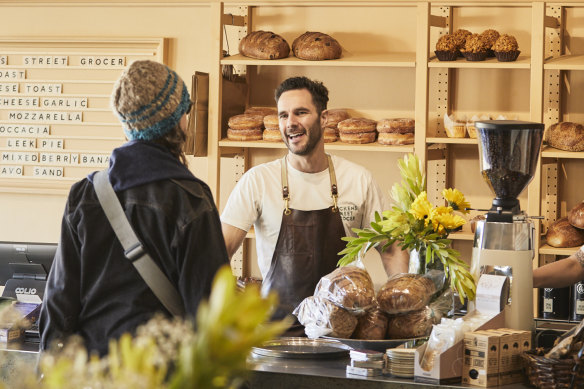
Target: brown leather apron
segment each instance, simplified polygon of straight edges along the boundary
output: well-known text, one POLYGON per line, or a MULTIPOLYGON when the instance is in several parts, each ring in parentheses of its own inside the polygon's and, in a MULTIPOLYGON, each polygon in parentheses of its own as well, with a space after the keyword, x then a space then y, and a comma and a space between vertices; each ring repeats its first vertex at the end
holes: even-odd
MULTIPOLYGON (((281 319, 290 314, 301 303, 303 299, 314 294, 314 289, 321 277, 331 272, 336 268, 339 257, 337 253, 344 249, 347 244, 340 239, 346 235, 338 208, 337 201, 338 194, 334 169, 330 155, 327 155, 328 159, 333 205, 325 209, 306 211, 292 209, 288 208, 289 196, 287 177, 287 167, 286 156, 281 160, 282 172, 282 188, 285 205, 279 234, 269 270, 262 284, 262 292, 277 291, 279 295, 279 306, 272 319, 281 319)), ((304 336, 304 328, 297 322, 283 335, 287 336, 304 336)))

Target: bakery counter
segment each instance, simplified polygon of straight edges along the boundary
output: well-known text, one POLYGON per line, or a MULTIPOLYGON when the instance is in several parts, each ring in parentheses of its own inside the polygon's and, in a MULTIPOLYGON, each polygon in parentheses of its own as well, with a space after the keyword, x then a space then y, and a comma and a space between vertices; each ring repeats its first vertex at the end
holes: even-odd
MULTIPOLYGON (((271 389, 275 388, 284 389, 324 388, 347 389, 395 389, 448 388, 457 388, 468 387, 461 384, 455 385, 437 385, 417 383, 412 379, 406 379, 384 376, 378 376, 368 377, 346 374, 346 367, 350 362, 350 358, 326 359, 296 359, 259 356, 252 354, 248 359, 248 368, 253 371, 249 382, 252 389, 261 388, 271 389)), ((503 389, 521 389, 528 388, 528 384, 513 384, 497 387, 503 389)))
POLYGON ((25 342, 23 343, 0 343, 0 382, 10 382, 8 381, 14 378, 15 370, 22 371, 18 368, 23 365, 30 367, 29 371, 36 369, 39 355, 39 343, 34 343, 25 342))

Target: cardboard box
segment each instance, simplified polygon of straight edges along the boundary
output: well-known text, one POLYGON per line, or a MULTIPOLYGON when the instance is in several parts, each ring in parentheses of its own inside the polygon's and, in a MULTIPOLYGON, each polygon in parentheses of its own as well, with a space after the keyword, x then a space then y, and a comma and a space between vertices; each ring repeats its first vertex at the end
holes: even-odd
POLYGON ((464 343, 464 359, 462 379, 462 383, 478 386, 486 387, 499 385, 499 372, 501 367, 500 363, 502 353, 501 334, 486 330, 472 332, 465 334, 464 343))
POLYGON ((508 370, 500 374, 499 384, 504 385, 514 383, 523 382, 525 379, 522 369, 521 353, 531 349, 532 335, 532 331, 510 329, 506 328, 502 328, 494 330, 500 333, 508 334, 507 336, 509 340, 511 354, 510 357, 510 365, 508 370))
MULTIPOLYGON (((432 368, 428 371, 422 368, 421 361, 427 346, 427 343, 416 349, 414 367, 414 382, 428 383, 438 385, 462 382, 463 362, 463 357, 464 341, 462 340, 444 352, 434 358, 434 362, 432 368)), ((505 317, 503 311, 492 317, 486 322, 478 328, 478 330, 504 327, 505 317)))

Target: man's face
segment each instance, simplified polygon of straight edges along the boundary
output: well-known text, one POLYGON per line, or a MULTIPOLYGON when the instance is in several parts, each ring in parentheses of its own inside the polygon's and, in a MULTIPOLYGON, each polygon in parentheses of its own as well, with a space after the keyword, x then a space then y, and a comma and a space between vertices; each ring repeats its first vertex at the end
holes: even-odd
POLYGON ((291 152, 297 155, 308 155, 314 150, 316 146, 322 139, 321 117, 312 101, 312 97, 309 91, 305 89, 300 89, 296 90, 290 90, 281 94, 277 104, 279 120, 279 126, 283 140, 291 152))

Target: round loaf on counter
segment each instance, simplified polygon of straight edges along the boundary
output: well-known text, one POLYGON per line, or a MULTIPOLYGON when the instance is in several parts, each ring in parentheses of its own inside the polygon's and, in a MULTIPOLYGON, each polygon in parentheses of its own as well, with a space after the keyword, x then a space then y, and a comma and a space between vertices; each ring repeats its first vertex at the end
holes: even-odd
POLYGON ((328 109, 327 112, 326 120, 324 126, 326 128, 337 128, 338 123, 342 121, 350 118, 350 116, 346 110, 344 109, 328 109))
POLYGON ((581 246, 584 242, 584 231, 571 225, 568 220, 568 218, 561 218, 549 226, 546 236, 547 243, 551 246, 561 248, 581 246))
POLYGON ((263 140, 267 141, 276 142, 283 142, 281 132, 277 129, 270 129, 266 128, 263 132, 263 140))
POLYGON ((254 114, 239 114, 229 118, 228 123, 229 128, 236 130, 248 130, 252 129, 263 128, 263 116, 254 114))
POLYGON ((342 48, 336 39, 326 34, 319 32, 308 32, 308 31, 298 37, 293 41, 292 48, 293 54, 298 58, 306 60, 328 60, 341 58, 342 48))
POLYGON ((387 332, 388 318, 379 308, 376 308, 368 312, 364 315, 358 318, 358 322, 351 338, 357 339, 372 340, 380 340, 385 339, 386 333, 387 332))
POLYGON ((344 266, 336 269, 332 272, 322 277, 316 287, 314 295, 324 298, 341 307, 362 314, 365 309, 369 309, 375 305, 375 293, 373 283, 367 271, 364 269, 354 266, 344 266))
POLYGON ((382 119, 377 122, 377 131, 381 133, 388 133, 409 134, 413 134, 415 130, 415 120, 408 118, 395 118, 393 119, 382 119))
POLYGON ((571 225, 575 227, 580 229, 584 229, 584 202, 581 202, 581 203, 577 205, 570 210, 568 214, 568 220, 571 225))
POLYGON ((413 133, 409 133, 405 134, 397 133, 380 132, 378 135, 378 143, 384 145, 404 145, 413 144, 415 140, 415 136, 413 133))
POLYGON ((263 140, 262 132, 262 128, 258 128, 245 130, 237 130, 229 128, 227 132, 227 139, 235 141, 248 141, 263 140))
POLYGON ((570 151, 584 151, 584 126, 580 124, 571 122, 560 122, 552 125, 548 128, 545 135, 545 139, 548 145, 561 150, 570 151))
POLYGON ((281 36, 270 31, 259 30, 250 33, 241 40, 239 44, 239 51, 243 56, 259 59, 266 59, 270 60, 284 58, 288 57, 290 52, 290 47, 286 40, 281 36))
POLYGON ((423 309, 429 302, 436 289, 433 281, 429 278, 418 274, 403 273, 391 277, 380 289, 377 295, 377 299, 380 309, 389 314, 400 314, 423 309))
POLYGON ((245 114, 260 115, 264 116, 264 117, 268 115, 277 115, 277 108, 273 107, 272 107, 251 106, 253 107, 248 107, 244 112, 245 114))
POLYGON ((306 333, 308 334, 313 326, 320 330, 329 328, 332 332, 327 335, 342 338, 350 338, 356 326, 358 321, 356 317, 352 315, 346 310, 322 298, 315 296, 309 296, 302 301, 299 306, 295 309, 294 313, 297 317, 299 322, 306 327, 306 333))
POLYGON ((440 318, 436 316, 431 308, 426 306, 424 309, 407 313, 403 315, 396 315, 389 318, 387 330, 387 339, 405 339, 426 336, 430 334, 433 324, 437 324, 440 320, 440 318))

